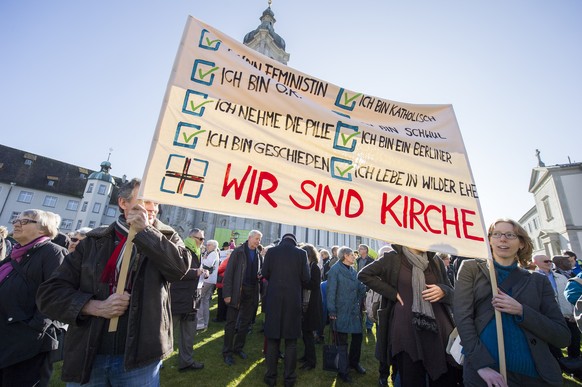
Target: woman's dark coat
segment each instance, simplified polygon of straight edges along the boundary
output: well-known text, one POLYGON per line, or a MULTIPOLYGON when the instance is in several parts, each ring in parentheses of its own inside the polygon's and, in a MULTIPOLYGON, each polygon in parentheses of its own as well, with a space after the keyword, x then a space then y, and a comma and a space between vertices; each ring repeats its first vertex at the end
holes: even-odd
MULTIPOLYGON (((51 326, 52 321, 39 311, 36 305, 35 298, 39 285, 50 277, 53 272, 62 262, 67 253, 67 249, 48 241, 31 248, 18 264, 21 270, 13 269, 8 276, 0 284, 0 369, 34 357, 41 352, 51 350, 53 342, 49 336, 42 333, 51 326)), ((11 265, 11 258, 5 258, 0 265, 11 265)))
POLYGON ((315 261, 310 264, 310 280, 308 284, 305 288, 311 291, 307 311, 303 314, 302 329, 308 331, 317 331, 321 330, 323 321, 322 318, 323 310, 321 288, 321 270, 315 261))
MULTIPOLYGON (((377 332, 376 350, 375 355, 378 360, 383 362, 390 363, 390 321, 392 317, 392 309, 397 299, 396 297, 397 293, 398 279, 401 265, 401 258, 403 255, 402 246, 393 245, 394 250, 389 252, 384 253, 384 255, 362 269, 358 274, 358 279, 371 289, 382 295, 382 300, 381 307, 377 314, 379 318, 377 332)), ((439 302, 443 303, 450 312, 453 300, 453 290, 446 274, 446 270, 443 261, 435 257, 434 253, 428 251, 429 265, 432 267, 432 271, 438 275, 438 281, 437 285, 444 291, 445 295, 439 302)))
MULTIPOLYGON (((552 286, 546 277, 537 273, 532 273, 520 268, 522 278, 511 288, 512 297, 523 305, 523 318, 517 323, 525 334, 530 351, 538 373, 545 382, 557 385, 562 385, 562 373, 558 363, 549 350, 548 343, 560 349, 569 345, 570 333, 556 300, 552 286)), ((455 290, 454 315, 465 355, 465 368, 469 367, 474 370, 494 365, 494 360, 486 347, 481 341, 480 335, 485 327, 494 317, 494 309, 491 303, 492 295, 490 275, 486 260, 480 259, 463 261, 459 271, 455 290)), ((476 372, 465 372, 464 378, 475 376, 476 372)), ((483 384, 482 380, 470 380, 470 382, 483 384)))
POLYGON ((335 327, 338 332, 345 333, 362 333, 362 314, 361 303, 365 296, 366 290, 365 286, 357 278, 357 273, 353 267, 348 267, 340 261, 328 271, 327 290, 327 302, 328 314, 331 316, 336 315, 335 327))

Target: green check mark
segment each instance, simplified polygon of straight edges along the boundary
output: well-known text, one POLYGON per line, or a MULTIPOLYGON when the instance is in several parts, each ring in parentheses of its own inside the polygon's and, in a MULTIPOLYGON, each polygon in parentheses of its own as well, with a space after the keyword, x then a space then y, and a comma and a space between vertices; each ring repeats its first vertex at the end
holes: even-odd
POLYGON ((348 136, 347 136, 343 133, 341 133, 341 137, 344 147, 351 139, 360 134, 361 133, 357 132, 348 136))
POLYGON ((200 134, 205 132, 205 130, 200 130, 193 133, 189 136, 184 132, 182 132, 182 133, 184 140, 185 143, 189 143, 194 137, 200 134))
POLYGON ((213 44, 220 41, 220 39, 216 39, 211 41, 207 36, 206 38, 206 42, 207 46, 211 47, 213 44))
POLYGON ((212 100, 207 100, 198 105, 194 105, 194 101, 190 101, 190 104, 192 111, 196 111, 202 107, 204 105, 208 103, 215 102, 212 100))
POLYGON ((212 68, 206 72, 203 72, 200 68, 198 74, 200 79, 202 80, 208 75, 219 69, 219 67, 217 66, 213 68, 212 68))
POLYGON ((340 176, 342 176, 342 177, 353 168, 354 168, 353 165, 350 165, 350 166, 342 171, 339 167, 336 167, 337 170, 340 176))
POLYGON ((344 105, 347 105, 356 99, 360 96, 362 95, 362 93, 358 93, 351 97, 350 98, 347 92, 344 92, 344 105))

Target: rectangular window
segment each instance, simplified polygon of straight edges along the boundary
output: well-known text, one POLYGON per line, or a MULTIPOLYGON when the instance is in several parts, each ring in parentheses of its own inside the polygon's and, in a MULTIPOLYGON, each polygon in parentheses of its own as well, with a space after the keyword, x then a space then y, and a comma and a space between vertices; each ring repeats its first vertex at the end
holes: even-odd
POLYGON ((93 183, 89 183, 88 188, 87 186, 87 191, 85 192, 89 193, 92 193, 94 185, 93 183))
POLYGON ((63 219, 60 226, 60 229, 67 230, 72 230, 73 220, 71 219, 63 219))
POLYGON ((80 229, 82 225, 82 220, 78 220, 77 223, 76 230, 80 229))
POLYGON ((95 228, 96 222, 94 221, 90 221, 89 224, 89 226, 87 227, 91 228, 95 228))
POLYGON ((52 208, 56 207, 57 201, 57 197, 55 196, 47 195, 44 200, 43 205, 43 206, 52 208))
POLYGON ((534 226, 535 230, 538 230, 539 228, 539 222, 537 218, 534 218, 533 221, 534 226))
POLYGON ((79 201, 75 200, 69 200, 67 203, 66 209, 69 210, 74 211, 78 211, 79 201))
POLYGON ((116 211, 115 207, 108 206, 105 211, 105 215, 109 217, 115 217, 116 213, 116 211))
POLYGON ((51 180, 48 180, 47 184, 49 187, 53 187, 55 185, 55 181, 51 180))
POLYGON ((98 190, 98 194, 102 195, 106 194, 106 187, 107 189, 106 185, 102 184, 100 184, 98 190))
POLYGON ((33 163, 33 161, 29 159, 25 159, 24 164, 27 166, 31 166, 33 163))
POLYGON ((98 213, 100 212, 101 204, 102 203, 94 203, 94 205, 92 211, 94 213, 98 213))
POLYGON ((33 197, 33 193, 28 191, 21 191, 17 200, 18 202, 27 203, 31 203, 33 197))
POLYGON ((84 201, 81 209, 81 212, 86 212, 87 210, 88 202, 85 201, 85 203, 84 201))

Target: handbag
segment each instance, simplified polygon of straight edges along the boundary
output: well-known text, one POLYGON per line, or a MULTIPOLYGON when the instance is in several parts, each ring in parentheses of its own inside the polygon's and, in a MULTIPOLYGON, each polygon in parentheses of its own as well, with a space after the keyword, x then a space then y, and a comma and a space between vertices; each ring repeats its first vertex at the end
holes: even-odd
POLYGON ((338 372, 339 368, 340 354, 341 350, 346 351, 346 345, 337 345, 338 341, 337 335, 337 331, 335 329, 335 320, 332 320, 330 328, 329 336, 329 344, 323 344, 323 351, 322 362, 323 370, 327 371, 338 372), (334 339, 332 343, 331 338, 332 331, 334 334, 334 339))
POLYGON ((446 353, 451 355, 457 364, 463 365, 464 361, 464 355, 460 337, 457 328, 455 327, 449 336, 447 345, 446 349, 446 353))

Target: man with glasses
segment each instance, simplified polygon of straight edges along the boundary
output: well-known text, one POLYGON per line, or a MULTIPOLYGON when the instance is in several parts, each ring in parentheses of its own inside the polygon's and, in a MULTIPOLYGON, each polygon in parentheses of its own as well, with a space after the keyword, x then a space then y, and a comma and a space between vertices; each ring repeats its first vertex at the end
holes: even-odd
POLYGON ((99 227, 91 231, 47 281, 39 287, 36 301, 41 311, 50 317, 69 324, 61 376, 71 387, 86 384, 92 386, 117 385, 136 387, 159 385, 162 359, 173 353, 173 335, 171 321, 169 286, 171 281, 177 281, 185 275, 191 263, 191 256, 176 231, 158 220, 159 203, 138 199, 140 179, 133 179, 119 187, 118 200, 121 214, 117 220, 108 226, 99 227), (128 274, 123 292, 117 292, 122 262, 129 258, 128 274), (135 232, 133 243, 129 243, 130 230, 135 232), (111 324, 113 318, 117 318, 117 326, 111 324), (131 251, 124 252, 130 245, 131 251))
POLYGON ((170 289, 171 293, 171 304, 175 330, 179 330, 179 338, 178 342, 179 358, 178 371, 197 370, 204 368, 204 363, 195 361, 193 357, 193 348, 197 325, 197 310, 200 297, 202 282, 199 277, 204 274, 204 270, 200 268, 201 246, 204 241, 204 231, 197 228, 194 228, 184 242, 192 256, 192 262, 190 268, 185 276, 179 281, 173 282, 170 289))

